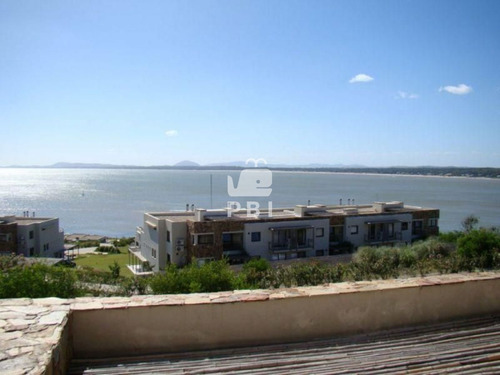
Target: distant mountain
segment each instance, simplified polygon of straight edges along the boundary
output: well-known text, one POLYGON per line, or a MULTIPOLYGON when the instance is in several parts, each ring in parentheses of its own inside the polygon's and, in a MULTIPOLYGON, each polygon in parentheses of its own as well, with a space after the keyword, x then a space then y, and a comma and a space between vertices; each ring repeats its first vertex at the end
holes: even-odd
MULTIPOLYGON (((355 165, 333 164, 317 164, 319 163, 309 164, 266 164, 260 161, 258 164, 259 167, 278 168, 366 168, 362 165, 355 165)), ((250 162, 248 164, 244 161, 232 161, 234 162, 212 163, 208 164, 205 166, 222 167, 226 166, 233 167, 243 167, 241 168, 250 167, 254 167, 254 163, 250 162)))
POLYGON ((111 168, 126 167, 128 166, 115 165, 111 164, 91 163, 75 163, 63 162, 59 162, 52 165, 48 166, 48 168, 97 168, 95 169, 104 168, 111 168))
POLYGON ((179 162, 173 165, 175 167, 198 167, 201 165, 197 163, 192 161, 186 160, 179 162))
POLYGON ((222 167, 226 166, 231 167, 245 167, 248 165, 244 162, 246 161, 232 161, 234 162, 229 162, 211 163, 205 165, 209 167, 211 166, 218 167, 222 167))

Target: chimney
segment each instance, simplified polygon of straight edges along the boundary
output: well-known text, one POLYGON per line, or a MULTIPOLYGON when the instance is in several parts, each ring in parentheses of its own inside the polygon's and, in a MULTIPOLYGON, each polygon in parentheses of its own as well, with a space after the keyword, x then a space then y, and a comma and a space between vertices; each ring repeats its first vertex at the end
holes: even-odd
POLYGON ((303 205, 296 205, 294 209, 294 212, 295 216, 300 217, 304 217, 305 215, 306 210, 307 206, 303 205))
POLYGON ((204 217, 206 213, 206 211, 205 209, 198 208, 195 212, 195 221, 200 222, 204 220, 204 217))

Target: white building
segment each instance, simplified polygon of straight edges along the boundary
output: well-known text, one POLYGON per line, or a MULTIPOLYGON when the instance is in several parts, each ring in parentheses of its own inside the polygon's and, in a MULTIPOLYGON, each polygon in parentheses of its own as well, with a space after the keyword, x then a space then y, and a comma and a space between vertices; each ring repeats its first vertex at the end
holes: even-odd
POLYGON ((0 242, 0 251, 22 254, 27 257, 63 257, 64 253, 64 232, 59 227, 59 218, 44 218, 5 216, 0 218, 0 241, 4 240, 2 245, 0 242))
POLYGON ((393 245, 399 243, 410 243, 416 239, 438 234, 439 210, 405 205, 401 202, 376 202, 368 205, 337 205, 333 206, 315 205, 263 210, 257 215, 248 214, 246 209, 236 211, 227 209, 203 210, 177 212, 145 213, 143 226, 137 228, 135 245, 130 250, 132 270, 139 273, 150 269, 140 267, 147 263, 154 272, 162 271, 169 263, 183 265, 195 258, 200 261, 225 257, 236 261, 251 257, 259 257, 271 260, 330 255, 346 249, 354 249, 360 246, 393 245))

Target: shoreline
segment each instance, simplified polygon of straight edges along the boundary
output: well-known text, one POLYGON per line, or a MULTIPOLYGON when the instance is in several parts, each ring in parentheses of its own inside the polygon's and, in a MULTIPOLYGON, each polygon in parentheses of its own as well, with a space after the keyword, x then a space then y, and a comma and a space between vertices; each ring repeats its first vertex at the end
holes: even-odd
POLYGON ((326 171, 297 171, 279 170, 269 169, 274 173, 289 173, 312 174, 329 174, 350 175, 373 176, 403 177, 429 178, 462 179, 469 179, 492 180, 500 180, 500 178, 493 177, 473 176, 454 176, 432 175, 411 174, 395 173, 387 173, 365 172, 348 172, 326 171))
MULTIPOLYGON (((469 179, 500 180, 500 177, 482 176, 444 175, 442 174, 423 174, 401 173, 390 173, 365 171, 341 170, 330 170, 299 168, 298 169, 290 168, 271 167, 267 168, 263 165, 262 169, 269 169, 271 172, 280 173, 315 174, 327 174, 373 176, 404 177, 431 178, 452 178, 469 179)), ((18 169, 27 170, 31 169, 36 170, 116 170, 147 171, 172 171, 181 172, 186 171, 197 172, 231 172, 236 173, 246 169, 252 169, 254 168, 236 167, 197 167, 189 168, 175 167, 171 168, 155 167, 133 167, 129 168, 121 167, 97 168, 87 167, 70 167, 66 168, 44 167, 12 167, 0 166, 0 170, 14 170, 18 169)), ((472 170, 482 168, 469 168, 472 170)), ((371 169, 369 168, 359 168, 362 169, 371 169)), ((451 170, 456 167, 450 167, 451 170)), ((415 169, 419 169, 417 166, 415 169)))

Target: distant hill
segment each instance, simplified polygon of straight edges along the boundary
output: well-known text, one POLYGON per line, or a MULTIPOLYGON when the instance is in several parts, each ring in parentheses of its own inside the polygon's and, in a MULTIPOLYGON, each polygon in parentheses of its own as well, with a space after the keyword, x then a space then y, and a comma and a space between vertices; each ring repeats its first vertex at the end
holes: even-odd
POLYGON ((201 165, 197 163, 192 161, 186 160, 179 162, 173 165, 175 167, 198 167, 201 165))

